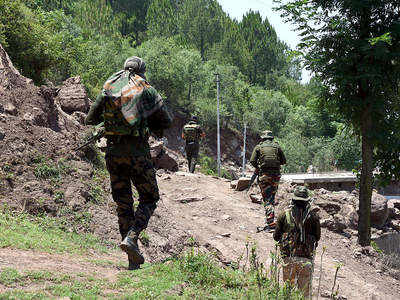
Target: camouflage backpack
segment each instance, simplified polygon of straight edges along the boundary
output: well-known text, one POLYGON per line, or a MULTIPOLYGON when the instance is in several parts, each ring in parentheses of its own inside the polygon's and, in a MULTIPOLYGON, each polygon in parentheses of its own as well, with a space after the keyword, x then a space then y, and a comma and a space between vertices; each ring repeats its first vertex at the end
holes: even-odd
POLYGON ((198 140, 199 138, 199 125, 197 124, 192 124, 188 123, 190 124, 185 125, 183 129, 183 131, 184 137, 187 142, 194 142, 198 140))
POLYGON ((260 149, 260 157, 259 159, 261 168, 279 168, 280 166, 279 151, 279 146, 276 144, 272 142, 266 141, 261 144, 260 149))
POLYGON ((146 118, 162 107, 163 103, 162 99, 155 89, 149 85, 145 79, 128 71, 122 70, 112 75, 105 83, 103 87, 102 95, 105 99, 105 108, 104 117, 105 135, 128 135, 139 136, 145 128, 145 122, 146 118))
MULTIPOLYGON (((282 236, 281 242, 279 244, 282 256, 287 257, 299 257, 312 258, 314 254, 314 249, 316 241, 314 236, 310 234, 303 234, 303 242, 302 239, 302 234, 301 229, 296 226, 293 219, 291 215, 291 208, 285 211, 286 222, 288 225, 286 232, 282 236)), ((310 214, 307 213, 302 225, 304 231, 304 224, 306 220, 310 218, 310 214)))

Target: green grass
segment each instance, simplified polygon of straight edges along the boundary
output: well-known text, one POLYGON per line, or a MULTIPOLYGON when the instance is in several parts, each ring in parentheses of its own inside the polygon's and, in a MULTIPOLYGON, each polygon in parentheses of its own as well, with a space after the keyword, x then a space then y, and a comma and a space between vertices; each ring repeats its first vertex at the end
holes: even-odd
POLYGON ((2 229, 0 232, 0 248, 9 247, 28 250, 30 249, 53 253, 63 253, 84 254, 92 250, 100 252, 107 252, 110 245, 107 245, 98 238, 90 234, 78 234, 71 232, 65 231, 59 219, 44 216, 34 217, 27 214, 7 210, 7 209, 0 210, 0 226, 2 229))
POLYGON ((220 267, 210 256, 192 251, 180 257, 169 260, 163 263, 149 264, 144 264, 141 269, 134 271, 116 271, 116 279, 110 280, 101 277, 101 273, 93 274, 73 274, 63 275, 46 271, 22 273, 12 269, 3 270, 0 274, 0 283, 8 287, 14 287, 13 290, 0 295, 0 299, 40 299, 45 298, 68 297, 72 299, 91 299, 98 298, 127 299, 255 299, 276 299, 304 299, 298 292, 287 286, 280 286, 273 281, 265 274, 261 274, 261 280, 257 281, 257 274, 260 275, 260 270, 247 272, 220 267), (28 290, 33 283, 37 291, 28 290))

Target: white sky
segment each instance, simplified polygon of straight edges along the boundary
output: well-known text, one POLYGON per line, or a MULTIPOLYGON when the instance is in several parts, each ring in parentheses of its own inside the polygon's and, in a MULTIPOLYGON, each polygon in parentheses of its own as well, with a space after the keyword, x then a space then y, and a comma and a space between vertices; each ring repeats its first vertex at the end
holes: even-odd
MULTIPOLYGON (((273 0, 246 0, 242 1, 238 0, 217 0, 220 4, 225 12, 227 12, 231 18, 234 18, 241 21, 243 15, 250 9, 254 11, 259 11, 263 18, 267 17, 269 21, 277 32, 278 36, 281 40, 285 42, 294 50, 300 41, 298 34, 293 30, 293 26, 287 23, 284 23, 280 16, 280 13, 272 10, 274 6, 273 0)), ((308 82, 310 78, 309 73, 304 69, 302 75, 303 79, 302 82, 308 82)))

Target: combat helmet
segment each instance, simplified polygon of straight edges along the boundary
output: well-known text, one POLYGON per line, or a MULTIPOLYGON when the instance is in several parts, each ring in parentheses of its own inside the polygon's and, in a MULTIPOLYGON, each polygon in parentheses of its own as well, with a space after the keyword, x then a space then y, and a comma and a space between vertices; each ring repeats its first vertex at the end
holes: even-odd
POLYGON ((146 71, 146 64, 143 59, 140 58, 136 56, 132 56, 132 57, 127 58, 124 64, 124 69, 129 71, 138 75, 145 79, 145 75, 144 74, 146 71))
POLYGON ((261 135, 261 139, 274 139, 274 137, 272 131, 268 130, 266 130, 262 132, 261 135))

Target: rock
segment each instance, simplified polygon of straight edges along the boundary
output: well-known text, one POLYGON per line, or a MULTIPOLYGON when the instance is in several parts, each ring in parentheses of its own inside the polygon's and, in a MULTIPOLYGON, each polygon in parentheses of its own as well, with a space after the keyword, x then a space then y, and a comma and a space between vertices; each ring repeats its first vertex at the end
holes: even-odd
POLYGON ((371 201, 371 225, 379 227, 382 227, 386 222, 389 216, 389 212, 387 200, 385 197, 379 194, 375 193, 373 193, 371 201))
POLYGON ((231 235, 231 233, 224 233, 220 235, 223 237, 230 237, 231 235))
POLYGON ((392 218, 400 218, 400 214, 399 216, 400 210, 400 199, 389 199, 387 203, 389 212, 389 217, 392 218))
POLYGON ((85 123, 86 114, 82 112, 78 111, 76 111, 72 113, 72 117, 82 125, 86 124, 85 123))
POLYGON ((231 220, 232 219, 230 215, 224 214, 221 218, 226 221, 231 220))
POLYGON ((0 127, 0 141, 2 141, 5 137, 5 133, 0 127))
POLYGON ((207 198, 205 197, 184 197, 177 200, 177 201, 181 203, 187 203, 203 201, 207 198))
POLYGON ((152 159, 154 165, 156 169, 161 169, 168 170, 174 172, 178 171, 179 167, 177 162, 170 152, 165 146, 164 148, 164 142, 162 141, 156 141, 151 144, 150 152, 152 159))
POLYGON ((78 111, 86 113, 89 108, 89 100, 84 86, 81 82, 81 78, 79 76, 73 77, 68 79, 63 82, 63 84, 58 93, 56 100, 59 104, 64 112, 71 114, 78 111))
POLYGON ((238 182, 238 180, 233 180, 235 181, 231 181, 230 184, 230 188, 232 189, 236 189, 238 182))
POLYGON ((4 106, 4 112, 8 114, 16 116, 18 113, 18 112, 15 106, 10 102, 6 102, 6 104, 4 106))
POLYGON ((261 204, 262 202, 262 196, 257 194, 250 194, 249 196, 251 200, 252 204, 253 203, 261 204))
POLYGON ((325 210, 328 214, 333 215, 337 214, 341 209, 341 205, 340 205, 336 203, 330 202, 326 201, 328 202, 318 202, 318 206, 325 210))
POLYGON ((86 200, 83 195, 84 193, 84 187, 83 185, 79 185, 77 186, 69 186, 66 190, 64 194, 64 198, 67 204, 67 205, 71 207, 73 211, 77 211, 82 209, 86 202, 86 200))
POLYGON ((397 231, 400 231, 400 220, 391 220, 391 227, 397 231))
POLYGON ((246 177, 242 177, 240 178, 239 178, 237 183, 236 190, 238 191, 242 191, 246 189, 249 185, 251 180, 251 178, 246 177))
POLYGON ((343 217, 339 215, 335 215, 335 216, 325 219, 321 220, 321 227, 324 227, 332 231, 337 232, 343 232, 343 230, 347 228, 345 221, 343 217))

